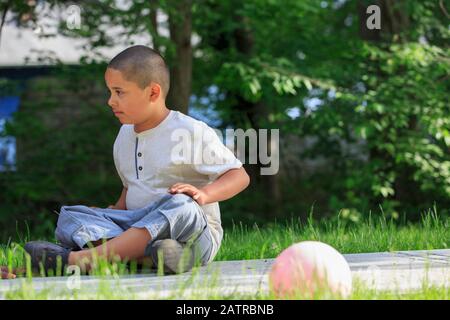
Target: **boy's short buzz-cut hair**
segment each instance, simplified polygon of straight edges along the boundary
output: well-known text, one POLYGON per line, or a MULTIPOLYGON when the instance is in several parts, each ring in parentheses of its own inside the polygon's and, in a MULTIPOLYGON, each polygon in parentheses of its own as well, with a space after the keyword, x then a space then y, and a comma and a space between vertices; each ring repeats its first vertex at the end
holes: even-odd
POLYGON ((134 82, 142 89, 148 86, 152 82, 158 83, 162 89, 163 96, 166 97, 170 87, 170 74, 163 57, 156 51, 144 45, 137 45, 128 48, 116 55, 109 63, 107 67, 120 71, 126 80, 134 82))

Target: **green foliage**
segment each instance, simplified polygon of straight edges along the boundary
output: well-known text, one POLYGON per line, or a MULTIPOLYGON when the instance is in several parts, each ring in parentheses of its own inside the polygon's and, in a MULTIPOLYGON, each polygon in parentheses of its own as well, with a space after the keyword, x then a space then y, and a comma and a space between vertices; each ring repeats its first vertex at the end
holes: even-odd
MULTIPOLYGON (((216 110, 224 128, 278 128, 282 139, 290 134, 300 138, 316 137, 318 141, 307 146, 297 157, 302 161, 321 158, 327 159, 325 166, 303 177, 289 167, 281 168, 285 177, 278 177, 282 198, 276 200, 264 184, 253 186, 237 197, 221 204, 224 221, 256 220, 275 205, 282 214, 305 217, 308 207, 314 205, 323 216, 339 213, 355 223, 365 215, 382 208, 388 216, 415 218, 424 210, 435 205, 445 213, 450 207, 450 125, 449 82, 450 67, 448 15, 439 1, 429 0, 398 1, 384 16, 378 36, 370 40, 360 32, 360 26, 365 24, 364 17, 359 15, 358 2, 367 5, 368 1, 262 0, 248 1, 201 0, 192 3, 192 30, 197 40, 193 48, 193 95, 210 98, 209 102, 195 106, 216 110), (298 108, 300 116, 294 119, 286 114, 292 108, 298 108), (307 101, 319 98, 320 103, 313 107, 307 101), (218 89, 213 93, 209 90, 213 84, 218 89)), ((81 29, 69 30, 61 23, 60 33, 89 40, 80 70, 60 70, 62 80, 30 88, 30 92, 41 92, 39 99, 31 95, 23 97, 23 107, 7 130, 24 144, 18 151, 19 171, 2 175, 2 196, 7 204, 0 209, 1 224, 15 226, 15 220, 30 219, 33 226, 49 231, 56 217, 47 224, 41 222, 62 203, 89 203, 93 205, 107 205, 117 197, 119 182, 112 161, 111 146, 119 125, 107 111, 105 103, 91 100, 101 91, 89 91, 92 84, 102 82, 102 65, 93 62, 103 59, 97 50, 117 44, 132 45, 134 34, 149 33, 171 63, 176 63, 174 47, 169 37, 157 33, 148 15, 154 4, 161 11, 180 20, 172 1, 147 2, 134 0, 127 6, 117 6, 113 0, 79 1, 83 14, 81 29), (56 125, 46 123, 42 114, 52 114, 57 119, 63 116, 60 93, 72 88, 76 83, 74 108, 77 112, 56 125), (109 32, 116 26, 124 27, 115 37, 109 32)), ((13 1, 12 11, 19 17, 32 9, 13 1)), ((52 5, 65 7, 64 1, 51 1, 52 5)))
MULTIPOLYGON (((302 185, 321 189, 326 196, 317 198, 325 212, 343 209, 358 215, 367 213, 381 206, 394 218, 408 212, 410 218, 417 218, 419 212, 436 203, 443 209, 450 206, 450 134, 449 74, 450 63, 448 42, 449 36, 445 13, 436 1, 407 1, 385 10, 402 10, 401 15, 387 17, 379 41, 368 41, 361 37, 358 24, 365 24, 358 15, 357 2, 349 1, 338 5, 333 1, 256 1, 243 3, 210 1, 196 12, 207 18, 195 20, 197 31, 203 40, 199 45, 200 55, 195 69, 197 83, 211 84, 211 74, 215 75, 214 82, 226 97, 215 106, 227 125, 255 127, 251 114, 256 107, 261 115, 257 121, 260 127, 281 128, 281 136, 292 133, 300 137, 315 136, 320 140, 301 155, 301 159, 314 159, 322 156, 328 159, 329 166, 303 180, 302 185), (300 108, 300 117, 294 120, 286 117, 286 111, 293 106, 300 108), (303 100, 313 97, 320 99, 322 104, 312 110, 303 100), (396 25, 396 29, 389 29, 388 23, 396 25)), ((301 215, 301 207, 310 200, 310 194, 319 195, 315 190, 282 180, 284 200, 290 199, 289 193, 295 194, 295 204, 285 201, 278 203, 287 213, 289 206, 297 206, 297 214, 301 215)), ((193 87, 200 94, 206 91, 193 87)))
POLYGON ((343 179, 336 182, 336 195, 341 194, 343 201, 334 205, 355 206, 361 208, 365 203, 365 199, 371 199, 374 207, 380 203, 394 213, 398 210, 413 212, 425 208, 436 201, 445 207, 449 205, 450 193, 450 140, 448 128, 450 128, 449 82, 445 81, 450 71, 450 62, 447 49, 412 42, 386 45, 364 43, 360 50, 353 50, 352 61, 359 61, 359 70, 353 73, 354 80, 359 83, 360 89, 350 95, 341 95, 323 105, 310 120, 309 133, 323 131, 350 143, 363 142, 361 152, 367 156, 368 162, 350 158, 348 154, 339 153, 333 161, 335 167, 345 171, 343 179))
POLYGON ((19 112, 15 113, 11 122, 7 122, 5 134, 16 137, 17 147, 16 171, 3 172, 0 187, 2 191, 2 205, 0 209, 0 223, 3 230, 14 230, 17 223, 19 229, 23 230, 28 222, 34 236, 48 236, 53 233, 59 209, 63 205, 81 204, 104 207, 115 202, 121 193, 121 184, 114 167, 112 156, 112 146, 120 125, 111 113, 106 103, 106 90, 101 82, 103 66, 86 65, 76 69, 56 68, 53 77, 28 82, 23 94, 19 112))

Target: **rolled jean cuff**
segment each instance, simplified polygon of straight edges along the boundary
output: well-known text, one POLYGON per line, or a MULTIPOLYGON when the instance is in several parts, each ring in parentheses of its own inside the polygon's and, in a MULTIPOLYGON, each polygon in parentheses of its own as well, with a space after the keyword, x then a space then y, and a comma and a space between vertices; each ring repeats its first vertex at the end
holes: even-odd
POLYGON ((152 215, 151 223, 149 223, 143 219, 143 220, 137 222, 132 225, 133 228, 143 228, 147 229, 150 234, 151 238, 150 242, 163 238, 170 238, 169 229, 169 222, 167 218, 163 215, 159 213, 152 215))

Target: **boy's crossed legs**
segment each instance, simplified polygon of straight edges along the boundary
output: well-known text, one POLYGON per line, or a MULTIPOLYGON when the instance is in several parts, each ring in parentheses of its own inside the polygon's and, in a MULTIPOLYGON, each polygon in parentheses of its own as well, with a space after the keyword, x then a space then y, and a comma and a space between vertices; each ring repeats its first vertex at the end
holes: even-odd
POLYGON ((121 260, 134 260, 140 263, 156 266, 160 257, 158 253, 162 250, 164 267, 164 271, 168 273, 185 272, 192 268, 194 258, 200 258, 202 265, 206 264, 212 253, 212 240, 204 212, 192 198, 183 194, 178 194, 167 196, 155 205, 134 211, 107 210, 89 211, 83 206, 63 207, 58 221, 57 236, 65 247, 60 246, 46 242, 30 242, 24 248, 32 256, 32 265, 36 270, 39 263, 43 262, 45 269, 55 269, 57 256, 61 256, 63 265, 77 265, 86 271, 90 270, 94 257, 106 259, 110 261, 118 257, 121 260), (80 235, 85 235, 102 227, 112 231, 103 238, 112 238, 103 244, 103 240, 80 242, 80 235), (96 247, 77 251, 68 248, 74 248, 73 239, 78 239, 77 244, 84 248, 83 244, 90 243, 96 247), (181 258, 185 259, 181 271, 178 267, 181 258), (118 232, 118 225, 127 230, 118 232), (187 260, 184 250, 187 246, 188 254, 187 260), (194 240, 188 247, 185 242, 194 240), (196 254, 199 246, 200 250, 198 255, 196 254), (166 218, 161 220, 161 214, 166 218))
POLYGON ((151 239, 150 233, 144 228, 130 228, 118 236, 107 241, 99 240, 92 242, 93 248, 86 249, 79 251, 71 251, 68 257, 68 265, 77 265, 86 270, 86 271, 90 270, 91 266, 90 264, 95 257, 103 258, 110 261, 118 257, 120 260, 135 261, 142 264, 150 263, 151 259, 150 257, 145 257, 145 250, 151 239))

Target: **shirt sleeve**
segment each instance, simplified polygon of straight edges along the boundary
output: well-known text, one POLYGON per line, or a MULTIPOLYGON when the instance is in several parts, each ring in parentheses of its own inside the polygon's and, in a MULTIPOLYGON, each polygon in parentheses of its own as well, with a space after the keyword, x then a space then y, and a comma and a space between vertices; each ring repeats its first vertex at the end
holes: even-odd
POLYGON ((116 170, 122 182, 123 186, 123 187, 128 188, 128 184, 127 184, 126 180, 123 175, 120 171, 119 160, 117 146, 117 138, 113 146, 113 157, 116 170))
POLYGON ((236 158, 233 152, 225 146, 215 131, 210 127, 205 124, 203 127, 202 143, 194 143, 195 147, 194 152, 196 155, 193 165, 193 169, 200 174, 208 175, 210 180, 213 181, 226 172, 231 169, 237 169, 243 166, 242 162, 236 158))

